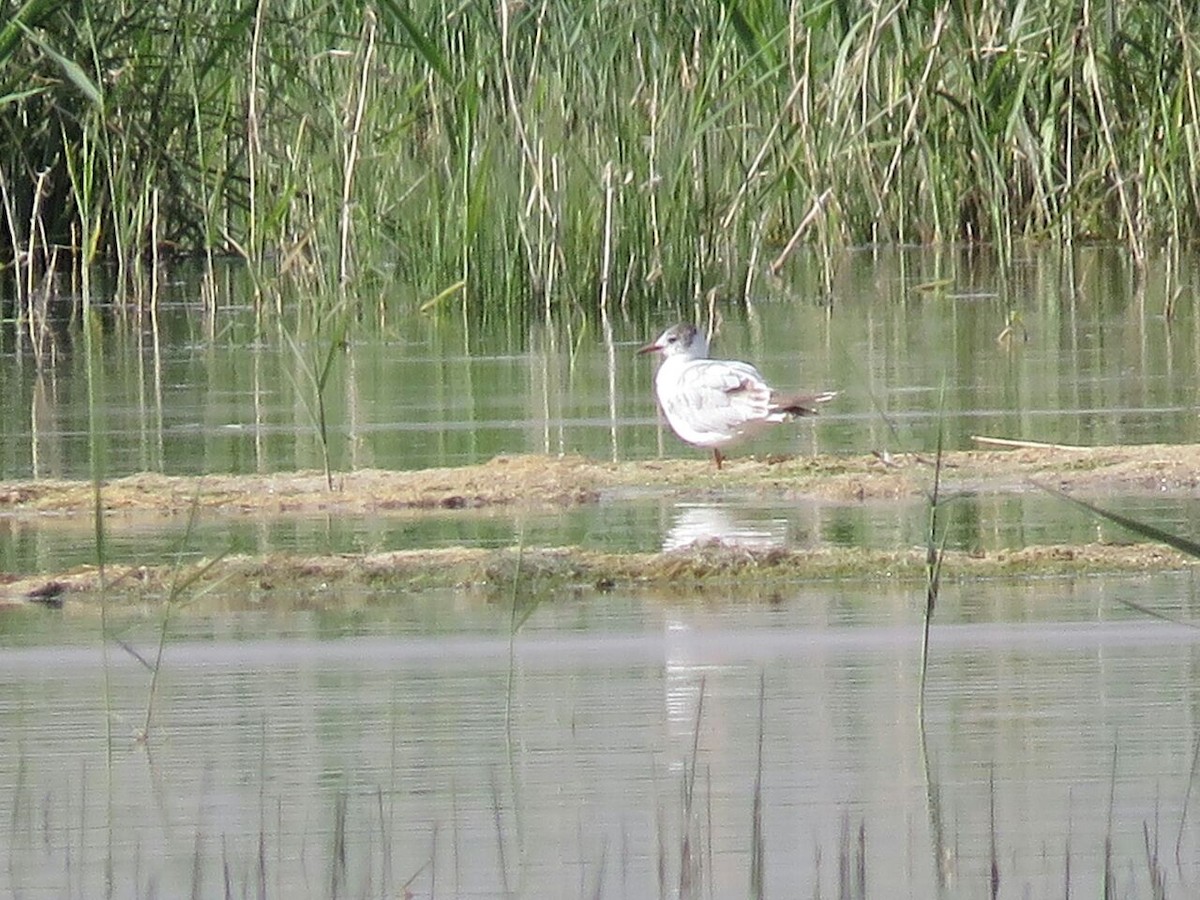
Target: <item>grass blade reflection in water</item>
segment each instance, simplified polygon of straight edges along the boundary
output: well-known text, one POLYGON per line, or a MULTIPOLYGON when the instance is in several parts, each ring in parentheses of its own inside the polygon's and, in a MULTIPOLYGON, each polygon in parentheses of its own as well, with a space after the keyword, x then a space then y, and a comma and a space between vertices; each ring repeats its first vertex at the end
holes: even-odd
MULTIPOLYGON (((270 615, 196 622, 170 646, 156 710, 156 743, 149 757, 135 748, 131 732, 144 696, 144 671, 124 655, 110 660, 114 712, 131 737, 113 754, 112 826, 99 827, 93 818, 104 757, 103 716, 94 706, 99 648, 10 647, 0 659, 4 712, 16 752, 0 763, 14 865, 0 877, 10 890, 98 888, 111 827, 114 882, 133 897, 219 883, 227 870, 239 896, 259 881, 261 840, 267 883, 293 896, 327 896, 336 874, 340 896, 359 896, 409 880, 418 896, 432 885, 454 896, 495 896, 506 881, 518 896, 658 896, 661 860, 673 897, 683 883, 694 896, 743 894, 758 864, 764 894, 839 890, 842 857, 871 879, 903 872, 902 893, 930 897, 944 877, 958 896, 984 896, 994 858, 1003 886, 1042 896, 1062 888, 1068 862, 1075 891, 1085 891, 1104 870, 1107 838, 1118 888, 1137 892, 1145 822, 1180 822, 1193 752, 1191 669, 1198 641, 1194 630, 1095 615, 1109 592, 1137 588, 1187 598, 1189 579, 1172 575, 1145 586, 1141 579, 1087 582, 1058 598, 1055 618, 1014 625, 954 620, 964 588, 945 583, 929 671, 925 712, 929 792, 915 711, 920 631, 906 590, 805 589, 783 604, 669 605, 603 594, 541 605, 512 640, 510 608, 453 609, 453 594, 428 601, 416 632, 381 606, 382 618, 290 622, 279 638, 243 638, 272 628, 270 615), (927 806, 933 796, 945 836, 934 843, 927 806), (463 632, 450 624, 464 617, 475 624, 463 632), (504 711, 511 669, 511 719, 504 711)), ((1188 866, 1200 843, 1195 821, 1182 820, 1182 870, 1166 872, 1171 897, 1200 873, 1188 866)), ((997 603, 1037 603, 1050 587, 998 589, 997 603)))
MULTIPOLYGON (((659 440, 652 389, 653 369, 631 353, 652 328, 641 320, 614 319, 611 342, 575 320, 468 327, 453 317, 404 315, 388 306, 379 322, 352 321, 343 305, 301 314, 264 330, 246 299, 253 289, 243 268, 222 269, 212 335, 195 321, 204 274, 180 269, 164 285, 150 360, 140 336, 151 323, 97 303, 96 362, 105 387, 97 434, 107 444, 106 474, 264 472, 332 468, 413 469, 484 461, 502 453, 582 453, 595 458, 689 457, 687 448, 659 440)), ((844 254, 827 309, 811 302, 822 293, 815 261, 804 255, 795 276, 772 284, 745 309, 723 305, 718 347, 723 357, 754 358, 772 381, 796 389, 829 385, 842 391, 836 403, 802 426, 759 436, 745 450, 746 455, 891 452, 926 446, 932 424, 942 417, 950 450, 968 446, 971 434, 1000 435, 1073 445, 1196 440, 1200 435, 1189 372, 1196 371, 1195 317, 1180 310, 1169 325, 1159 318, 1172 284, 1193 279, 1194 260, 1154 261, 1135 295, 1127 259, 1104 248, 1085 248, 1071 256, 1033 250, 1018 270, 1001 272, 988 260, 953 251, 880 250, 844 254), (1026 339, 997 344, 1015 310, 1019 311, 1026 339), (946 400, 939 414, 937 399, 944 379, 946 400)), ((88 478, 84 369, 74 326, 65 321, 53 329, 57 348, 42 371, 6 355, 11 387, 0 395, 0 477, 88 478)), ((10 328, 3 341, 25 341, 10 328)))

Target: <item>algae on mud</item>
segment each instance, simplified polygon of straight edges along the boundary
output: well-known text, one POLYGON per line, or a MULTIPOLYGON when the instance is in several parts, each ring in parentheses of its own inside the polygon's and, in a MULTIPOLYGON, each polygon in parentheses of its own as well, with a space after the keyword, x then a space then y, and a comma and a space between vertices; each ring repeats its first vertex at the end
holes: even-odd
MULTIPOLYGON (((182 477, 142 474, 104 483, 101 493, 109 529, 152 519, 181 522, 186 515, 275 517, 350 514, 386 515, 397 510, 447 510, 493 506, 524 508, 585 504, 651 492, 683 500, 737 497, 834 504, 886 503, 920 496, 930 482, 929 460, 913 454, 884 460, 874 457, 733 458, 719 474, 708 460, 682 459, 610 463, 573 456, 530 456, 501 456, 479 466, 406 472, 363 470, 340 474, 329 492, 320 473, 182 477)), ((386 552, 301 556, 233 557, 191 565, 208 567, 191 588, 193 593, 233 589, 250 604, 285 590, 322 594, 335 606, 337 585, 399 590, 442 588, 488 591, 510 587, 517 576, 532 589, 613 588, 675 592, 732 586, 744 594, 769 593, 793 579, 923 579, 925 548, 874 550, 853 547, 753 550, 715 542, 666 553, 608 553, 568 547, 402 549, 386 552)), ((948 452, 943 456, 943 494, 1015 494, 1049 486, 1099 498, 1114 493, 1191 496, 1200 488, 1200 445, 1144 445, 1127 447, 1053 448, 948 452)), ((1091 544, 1031 546, 986 552, 951 552, 945 562, 946 578, 999 577, 1021 574, 1057 575, 1178 568, 1190 564, 1185 556, 1155 544, 1091 544)), ((148 560, 145 565, 108 565, 103 583, 96 567, 1 580, 0 602, 25 603, 38 592, 56 597, 67 593, 137 599, 165 596, 180 569, 166 561, 148 560)), ((0 518, 54 522, 65 516, 91 515, 93 488, 88 482, 35 481, 0 484, 0 518)))
MULTIPOLYGON (((740 492, 761 497, 846 503, 921 496, 932 477, 932 459, 918 454, 900 454, 883 459, 877 456, 813 456, 731 457, 719 473, 708 459, 666 459, 612 463, 577 456, 505 455, 477 465, 409 471, 358 470, 334 474, 334 490, 327 489, 324 474, 313 472, 236 475, 171 476, 148 473, 114 479, 101 485, 105 513, 180 515, 194 508, 222 515, 275 515, 379 512, 403 509, 563 506, 588 503, 629 490, 652 490, 676 497, 706 497, 716 493, 740 492)), ((1007 494, 1032 490, 1039 484, 1098 495, 1117 493, 1189 494, 1200 490, 1200 445, 1151 445, 1085 448, 1028 447, 1016 450, 947 451, 942 458, 945 492, 1007 494)), ((0 483, 0 517, 54 513, 91 513, 94 487, 87 481, 41 480, 0 483)))
MULTIPOLYGON (((501 456, 479 466, 399 472, 364 470, 338 475, 334 492, 325 487, 323 474, 208 475, 197 478, 146 474, 108 481, 100 490, 109 529, 152 518, 171 522, 189 515, 268 517, 352 514, 388 515, 390 511, 588 504, 648 490, 681 499, 744 496, 800 503, 881 503, 920 496, 930 481, 929 460, 913 455, 880 460, 876 456, 736 458, 719 474, 706 459, 610 463, 573 456, 501 456)), ((303 594, 309 603, 338 605, 337 586, 402 590, 453 588, 487 593, 510 588, 518 576, 529 590, 623 588, 677 594, 706 589, 735 588, 743 595, 769 594, 797 578, 919 579, 924 576, 924 549, 917 547, 880 551, 856 547, 775 548, 757 552, 715 541, 667 553, 604 553, 576 547, 524 547, 505 550, 459 547, 303 556, 231 557, 191 564, 200 573, 189 593, 234 592, 252 605, 274 596, 303 594)), ((950 452, 943 456, 943 491, 976 494, 1026 493, 1043 484, 1096 497, 1114 493, 1194 494, 1200 483, 1200 445, 1143 445, 1106 448, 1036 448, 950 452)), ((1188 558, 1157 544, 1031 545, 994 552, 949 552, 945 565, 948 578, 1084 574, 1091 571, 1140 571, 1188 566, 1188 558)), ((56 600, 67 594, 139 600, 165 596, 181 570, 166 560, 146 560, 146 565, 107 565, 103 579, 96 565, 26 577, 0 576, 0 603, 56 600)), ((0 484, 0 519, 45 521, 91 515, 92 485, 78 481, 25 481, 0 484)))
MULTIPOLYGON (((338 608, 364 590, 390 594, 438 589, 476 593, 486 599, 508 599, 518 581, 524 597, 546 598, 564 590, 639 591, 674 599, 729 591, 741 599, 772 598, 796 580, 910 581, 919 589, 925 576, 925 550, 918 548, 891 552, 843 548, 756 551, 712 543, 673 552, 620 554, 589 551, 577 547, 506 549, 460 548, 310 556, 229 557, 187 565, 107 565, 103 580, 97 567, 87 566, 48 576, 24 577, 0 584, 0 608, 52 600, 58 606, 67 594, 78 600, 97 599, 102 591, 111 603, 141 603, 165 600, 177 581, 188 581, 188 608, 203 609, 208 595, 224 610, 302 603, 305 607, 338 608)), ((1090 543, 1072 546, 1044 546, 986 553, 946 551, 943 580, 1030 576, 1077 576, 1099 572, 1124 573, 1175 570, 1190 564, 1184 555, 1158 545, 1090 543)))

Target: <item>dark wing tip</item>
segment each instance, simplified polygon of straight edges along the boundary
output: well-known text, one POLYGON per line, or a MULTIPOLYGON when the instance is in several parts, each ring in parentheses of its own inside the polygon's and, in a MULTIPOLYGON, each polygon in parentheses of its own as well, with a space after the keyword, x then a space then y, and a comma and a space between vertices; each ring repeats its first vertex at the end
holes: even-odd
POLYGON ((819 406, 830 401, 839 394, 835 391, 827 391, 818 393, 779 398, 773 405, 780 411, 796 416, 810 416, 819 414, 819 406))

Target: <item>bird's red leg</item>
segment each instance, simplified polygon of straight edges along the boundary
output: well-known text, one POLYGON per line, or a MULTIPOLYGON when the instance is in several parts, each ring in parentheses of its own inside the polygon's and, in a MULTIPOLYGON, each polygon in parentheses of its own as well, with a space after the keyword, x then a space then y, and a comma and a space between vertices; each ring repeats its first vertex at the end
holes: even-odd
POLYGON ((721 471, 724 458, 721 452, 718 448, 713 448, 713 454, 717 469, 721 471))

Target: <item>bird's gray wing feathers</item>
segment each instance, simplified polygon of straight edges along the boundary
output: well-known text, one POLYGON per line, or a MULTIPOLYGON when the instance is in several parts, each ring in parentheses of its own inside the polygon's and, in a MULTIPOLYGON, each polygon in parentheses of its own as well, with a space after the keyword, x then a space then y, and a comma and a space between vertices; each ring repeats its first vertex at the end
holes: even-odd
POLYGON ((698 360, 687 367, 680 375, 678 389, 669 397, 664 397, 664 409, 669 419, 686 421, 697 436, 707 433, 727 438, 741 433, 748 424, 765 421, 770 412, 771 391, 755 368, 745 363, 715 360, 698 360))
POLYGON ((719 392, 728 394, 752 389, 769 390, 761 375, 755 367, 746 363, 718 360, 699 360, 690 364, 682 373, 681 380, 683 385, 699 393, 719 392))

